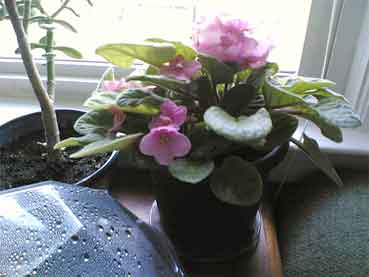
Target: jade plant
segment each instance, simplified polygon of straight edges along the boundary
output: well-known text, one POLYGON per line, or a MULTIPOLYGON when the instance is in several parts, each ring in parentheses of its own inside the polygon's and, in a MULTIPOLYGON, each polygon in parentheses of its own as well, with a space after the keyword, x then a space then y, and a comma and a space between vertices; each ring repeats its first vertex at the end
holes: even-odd
POLYGON ((238 205, 252 205, 260 199, 262 191, 262 178, 256 167, 250 162, 238 156, 246 157, 249 149, 262 153, 268 153, 276 147, 289 142, 296 144, 315 164, 338 185, 343 185, 334 168, 314 139, 304 134, 302 142, 292 137, 298 125, 298 118, 306 119, 318 126, 324 136, 335 142, 342 142, 341 128, 352 128, 360 126, 360 120, 343 96, 331 90, 335 83, 330 80, 280 74, 277 64, 266 61, 272 48, 270 41, 259 38, 257 31, 247 21, 217 16, 198 23, 194 28, 192 47, 179 42, 156 38, 149 39, 140 44, 123 43, 102 45, 95 52, 117 67, 131 67, 137 59, 145 65, 124 79, 117 78, 111 68, 104 75, 97 89, 85 103, 90 110, 75 122, 75 130, 82 136, 69 138, 56 145, 57 149, 79 146, 80 150, 72 154, 72 159, 121 149, 123 159, 134 166, 154 170, 166 170, 175 178, 186 183, 198 183, 209 177, 211 190, 222 201, 238 205))
MULTIPOLYGON (((67 21, 60 18, 60 15, 66 12, 70 12, 76 16, 80 16, 70 5, 71 0, 67 0, 61 1, 60 5, 55 11, 49 12, 44 9, 41 0, 0 0, 0 21, 6 19, 10 20, 17 38, 18 46, 16 52, 21 54, 25 69, 32 86, 35 95, 39 103, 42 114, 42 119, 45 136, 46 151, 50 161, 59 161, 62 157, 61 152, 53 147, 60 141, 59 127, 54 106, 56 77, 55 76, 55 61, 56 51, 59 51, 73 58, 82 58, 81 53, 75 49, 70 47, 56 45, 54 38, 55 28, 60 27, 65 28, 76 33, 76 29, 67 21), (46 60, 47 75, 46 86, 44 84, 31 52, 32 49, 41 49, 45 52, 43 56, 46 60), (45 34, 40 40, 34 43, 29 41, 28 32, 29 26, 36 24, 39 28, 45 34)), ((92 5, 91 1, 87 0, 88 5, 92 5)))

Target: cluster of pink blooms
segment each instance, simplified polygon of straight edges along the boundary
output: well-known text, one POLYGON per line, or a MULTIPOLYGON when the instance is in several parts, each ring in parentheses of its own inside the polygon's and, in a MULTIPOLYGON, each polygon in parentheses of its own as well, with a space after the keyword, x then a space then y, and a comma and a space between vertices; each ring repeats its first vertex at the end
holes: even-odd
POLYGON ((257 68, 266 64, 269 53, 272 48, 271 42, 265 39, 263 40, 255 38, 254 29, 250 26, 249 22, 238 19, 217 16, 210 19, 205 19, 200 23, 195 26, 192 36, 195 48, 198 52, 212 56, 223 62, 236 62, 244 68, 257 68))
POLYGON ((172 101, 168 100, 161 104, 159 116, 153 118, 149 125, 150 132, 142 138, 139 148, 142 153, 146 155, 153 156, 160 165, 168 165, 173 162, 176 157, 182 157, 188 154, 191 148, 191 142, 186 136, 179 132, 180 126, 185 122, 187 115, 187 108, 183 106, 178 106, 172 101))
MULTIPOLYGON (((265 65, 270 51, 272 47, 270 42, 267 40, 256 39, 253 29, 247 21, 216 16, 210 20, 206 20, 196 25, 193 32, 193 37, 194 48, 200 53, 211 56, 222 62, 233 62, 238 64, 243 68, 257 68, 265 65)), ((153 118, 149 125, 150 132, 143 137, 140 143, 139 148, 142 153, 146 155, 153 156, 160 165, 168 165, 173 162, 176 157, 182 157, 188 154, 191 148, 191 142, 184 134, 180 133, 180 127, 186 121, 187 113, 186 107, 182 106, 178 106, 172 101, 168 100, 161 105, 160 110, 160 115, 153 118)), ((201 64, 196 60, 186 60, 183 56, 179 55, 172 60, 160 67, 160 74, 183 81, 190 81, 201 69, 201 64)), ((104 81, 102 89, 119 92, 128 89, 133 89, 137 88, 146 89, 140 82, 127 82, 123 79, 116 81, 104 81)), ((113 126, 110 131, 114 133, 118 132, 126 116, 121 110, 112 108, 113 118, 113 126)))

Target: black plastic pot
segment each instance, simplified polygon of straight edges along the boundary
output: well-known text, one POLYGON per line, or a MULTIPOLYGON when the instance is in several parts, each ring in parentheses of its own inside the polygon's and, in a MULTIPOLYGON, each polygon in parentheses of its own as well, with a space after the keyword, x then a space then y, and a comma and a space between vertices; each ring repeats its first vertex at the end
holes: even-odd
MULTIPOLYGON (((36 112, 34 113, 28 114, 17 118, 10 121, 1 126, 0 127, 0 146, 5 146, 19 139, 28 135, 29 134, 33 134, 38 132, 42 133, 43 131, 41 117, 41 112, 36 112)), ((56 110, 59 126, 61 132, 68 130, 73 130, 74 123, 81 115, 85 113, 84 111, 75 109, 58 109, 56 110)), ((109 159, 105 162, 103 166, 89 175, 76 182, 75 185, 85 185, 92 182, 97 179, 103 177, 107 172, 112 167, 118 156, 118 152, 116 151, 110 155, 109 159)))
MULTIPOLYGON (((253 253, 257 245, 260 229, 260 216, 258 215, 259 203, 249 207, 244 207, 228 204, 218 200, 211 191, 208 179, 196 184, 183 183, 171 177, 167 171, 153 173, 154 188, 159 211, 161 227, 174 244, 178 254, 184 261, 201 262, 219 262, 231 259, 245 253, 253 253)), ((288 149, 288 144, 285 144, 264 155, 253 162, 261 174, 265 185, 263 191, 268 191, 266 182, 269 171, 283 160, 288 149)))

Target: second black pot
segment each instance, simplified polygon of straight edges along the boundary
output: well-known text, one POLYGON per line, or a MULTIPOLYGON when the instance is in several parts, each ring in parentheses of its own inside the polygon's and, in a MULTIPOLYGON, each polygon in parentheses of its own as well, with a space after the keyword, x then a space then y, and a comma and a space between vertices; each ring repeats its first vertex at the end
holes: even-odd
MULTIPOLYGON (((260 226, 260 219, 258 215, 259 203, 248 207, 235 206, 222 202, 212 193, 208 179, 196 184, 184 183, 170 176, 167 171, 153 173, 154 190, 159 211, 161 226, 173 243, 179 256, 188 261, 199 262, 219 262, 234 258, 246 252, 253 252, 257 245, 260 226)), ((270 170, 282 161, 288 149, 288 144, 276 148, 253 162, 261 174, 265 185, 270 170)), ((269 191, 268 187, 264 185, 264 192, 269 191)))

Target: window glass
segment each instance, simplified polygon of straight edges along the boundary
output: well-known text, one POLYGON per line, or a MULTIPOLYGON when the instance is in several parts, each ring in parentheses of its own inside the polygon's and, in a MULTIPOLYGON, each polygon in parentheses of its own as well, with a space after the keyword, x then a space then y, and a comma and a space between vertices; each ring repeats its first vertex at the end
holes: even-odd
MULTIPOLYGON (((71 46, 81 51, 87 60, 101 60, 94 53, 95 48, 104 43, 130 41, 140 41, 149 37, 164 37, 169 39, 178 40, 189 43, 191 34, 192 22, 202 16, 217 13, 230 14, 244 18, 252 19, 267 34, 273 39, 275 46, 270 59, 279 63, 281 69, 289 71, 297 71, 300 62, 311 4, 311 0, 300 1, 292 0, 281 0, 277 1, 263 0, 140 0, 107 0, 101 1, 93 0, 94 6, 90 7, 86 1, 73 1, 69 5, 80 14, 79 18, 74 16, 71 12, 65 11, 60 17, 67 20, 78 30, 78 34, 60 28, 55 35, 57 44, 61 46, 71 46)), ((15 57, 16 41, 9 21, 1 21, 0 26, 0 32, 3 38, 0 48, 0 56, 15 57)), ((30 41, 37 42, 43 35, 37 26, 30 26, 30 41)), ((43 1, 46 10, 52 13, 60 4, 60 0, 43 1)), ((34 55, 39 57, 42 53, 35 50, 34 55)), ((65 56, 59 55, 59 59, 70 59, 65 56)))

